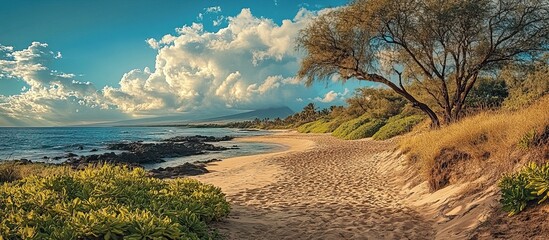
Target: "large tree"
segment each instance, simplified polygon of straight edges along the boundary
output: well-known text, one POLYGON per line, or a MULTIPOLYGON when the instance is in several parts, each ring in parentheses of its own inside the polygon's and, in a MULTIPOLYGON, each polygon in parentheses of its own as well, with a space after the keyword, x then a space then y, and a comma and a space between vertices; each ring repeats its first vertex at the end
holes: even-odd
POLYGON ((468 95, 479 77, 491 71, 496 71, 506 64, 534 60, 549 50, 549 1, 543 0, 358 0, 345 7, 331 11, 316 18, 309 26, 302 30, 298 39, 298 47, 307 53, 302 61, 299 76, 306 79, 309 86, 314 80, 324 80, 338 77, 343 80, 355 79, 383 84, 402 96, 425 113, 431 118, 433 127, 439 126, 441 117, 446 123, 459 119, 468 95), (422 101, 406 88, 412 83, 429 97, 432 104, 422 101))

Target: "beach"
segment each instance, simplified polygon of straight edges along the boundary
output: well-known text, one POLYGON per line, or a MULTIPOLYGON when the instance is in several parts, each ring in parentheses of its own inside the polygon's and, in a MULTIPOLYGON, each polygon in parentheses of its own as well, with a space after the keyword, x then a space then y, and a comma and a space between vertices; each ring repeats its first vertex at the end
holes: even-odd
POLYGON ((431 239, 435 237, 434 223, 411 204, 402 190, 403 179, 390 168, 397 168, 402 157, 395 156, 396 144, 392 141, 374 141, 369 139, 350 141, 340 140, 325 134, 315 134, 309 135, 287 132, 266 136, 243 138, 237 141, 255 141, 282 144, 288 147, 285 151, 265 154, 232 158, 207 166, 212 173, 194 177, 200 181, 218 186, 225 192, 232 207, 231 213, 227 219, 215 225, 223 235, 230 239, 431 239))

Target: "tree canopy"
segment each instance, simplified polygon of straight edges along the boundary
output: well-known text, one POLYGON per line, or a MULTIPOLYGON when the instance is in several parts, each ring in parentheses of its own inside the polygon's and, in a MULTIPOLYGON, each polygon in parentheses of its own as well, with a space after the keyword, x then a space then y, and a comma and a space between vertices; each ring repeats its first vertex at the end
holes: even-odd
POLYGON ((309 26, 302 30, 298 39, 298 47, 306 52, 298 76, 307 79, 308 86, 317 80, 324 80, 335 77, 345 80, 354 79, 380 83, 385 85, 403 97, 430 117, 434 127, 439 126, 441 117, 446 123, 459 119, 468 95, 473 88, 478 78, 500 69, 507 64, 536 60, 549 50, 549 1, 545 0, 405 0, 401 1, 383 0, 357 0, 349 5, 317 17, 309 26), (408 88, 412 83, 432 99, 435 105, 422 102, 408 88), (435 107, 441 110, 435 112, 435 107))

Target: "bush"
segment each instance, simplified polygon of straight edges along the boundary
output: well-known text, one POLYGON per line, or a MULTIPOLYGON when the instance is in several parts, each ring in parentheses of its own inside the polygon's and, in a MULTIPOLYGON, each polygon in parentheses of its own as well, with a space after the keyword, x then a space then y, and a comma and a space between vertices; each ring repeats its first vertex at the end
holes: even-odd
POLYGON ((370 121, 370 117, 364 115, 363 116, 344 122, 337 128, 332 132, 332 135, 339 138, 344 138, 359 127, 365 123, 370 121))
POLYGON ((7 182, 11 182, 20 179, 20 175, 19 174, 16 170, 14 164, 7 163, 3 163, 1 164, 0 165, 0 183, 7 182))
POLYGON ((413 127, 422 121, 423 121, 424 117, 420 115, 415 115, 402 118, 402 117, 398 115, 393 117, 388 120, 387 124, 380 128, 373 136, 374 139, 379 140, 385 140, 393 137, 399 135, 410 132, 413 127))
POLYGON ((372 120, 365 123, 344 137, 344 139, 351 140, 366 138, 371 137, 385 124, 385 121, 378 119, 372 119, 372 120))
POLYGON ((504 175, 499 184, 501 192, 501 197, 500 201, 503 207, 503 210, 508 212, 510 217, 511 216, 518 213, 525 209, 531 201, 537 200, 538 205, 543 202, 549 197, 549 163, 539 166, 534 163, 530 163, 530 164, 522 168, 519 172, 511 174, 504 175))
POLYGON ((44 177, 30 176, 18 181, 0 185, 0 236, 9 239, 123 239, 185 239, 201 239, 215 237, 207 227, 206 223, 222 218, 229 213, 229 205, 220 189, 191 179, 181 179, 166 181, 148 177, 145 170, 137 168, 132 170, 122 167, 105 165, 99 168, 53 174, 44 177))
POLYGON ((316 123, 314 122, 308 122, 310 123, 306 123, 302 125, 297 128, 297 131, 301 133, 310 133, 313 125, 316 123))
POLYGON ((330 120, 326 119, 321 119, 316 121, 308 123, 302 125, 297 128, 297 131, 301 133, 328 133, 333 131, 338 127, 342 120, 338 119, 334 119, 330 120))

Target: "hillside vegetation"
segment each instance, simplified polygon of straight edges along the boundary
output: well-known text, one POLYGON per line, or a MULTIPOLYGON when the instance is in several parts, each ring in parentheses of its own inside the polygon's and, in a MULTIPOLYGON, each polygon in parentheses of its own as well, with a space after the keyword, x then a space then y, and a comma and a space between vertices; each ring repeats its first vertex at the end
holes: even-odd
POLYGON ((91 168, 81 171, 65 170, 43 176, 30 176, 0 186, 0 239, 206 239, 210 239, 218 236, 207 226, 209 222, 221 219, 229 213, 229 205, 219 188, 189 179, 178 179, 166 181, 148 177, 146 172, 139 168, 131 170, 124 167, 106 165, 98 168, 91 168))
POLYGON ((432 189, 436 190, 453 183, 483 177, 498 179, 501 173, 511 171, 518 165, 527 161, 545 162, 549 160, 549 149, 547 141, 549 140, 549 96, 546 96, 531 106, 521 110, 515 111, 484 112, 437 130, 427 131, 408 136, 401 141, 401 146, 414 162, 421 168, 424 175, 429 181, 432 189))

